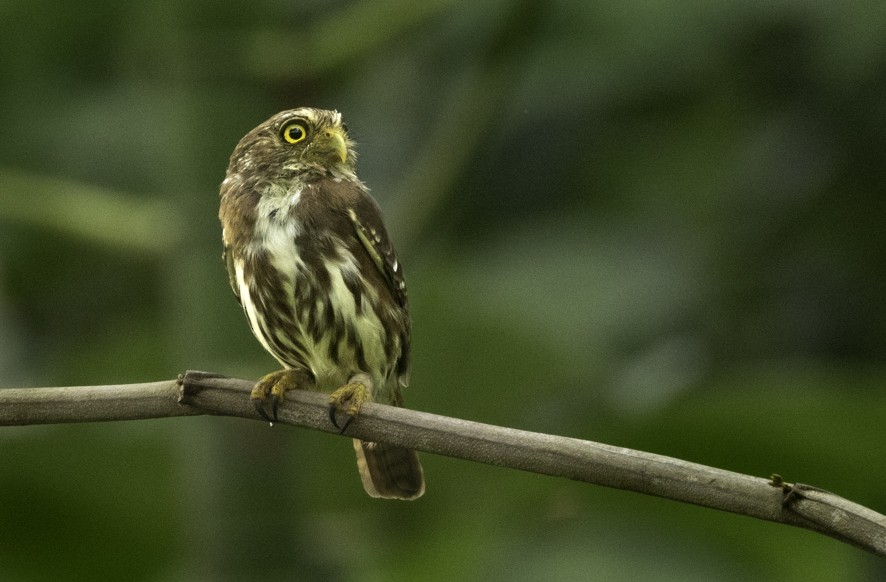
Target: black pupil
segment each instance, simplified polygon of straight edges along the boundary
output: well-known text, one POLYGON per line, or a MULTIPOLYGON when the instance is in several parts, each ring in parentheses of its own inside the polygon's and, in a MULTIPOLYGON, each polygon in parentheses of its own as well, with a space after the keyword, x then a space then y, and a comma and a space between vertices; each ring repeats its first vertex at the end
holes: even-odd
POLYGON ((293 140, 299 140, 303 135, 303 130, 298 126, 293 126, 287 129, 288 137, 293 140))

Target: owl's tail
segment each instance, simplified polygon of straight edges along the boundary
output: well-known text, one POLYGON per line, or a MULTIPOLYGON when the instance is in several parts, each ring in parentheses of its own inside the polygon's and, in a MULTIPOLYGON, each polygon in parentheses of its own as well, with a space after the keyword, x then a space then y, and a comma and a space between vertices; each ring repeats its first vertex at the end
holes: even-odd
POLYGON ((411 500, 421 497, 425 490, 423 471, 416 451, 407 448, 380 443, 370 442, 354 439, 353 443, 356 452, 358 468, 365 490, 371 497, 411 500))

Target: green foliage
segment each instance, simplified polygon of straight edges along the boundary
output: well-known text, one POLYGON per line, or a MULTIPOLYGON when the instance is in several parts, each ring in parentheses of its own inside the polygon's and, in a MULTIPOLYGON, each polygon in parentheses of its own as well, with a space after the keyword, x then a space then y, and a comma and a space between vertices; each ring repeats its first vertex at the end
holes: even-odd
MULTIPOLYGON (((737 471, 818 485, 880 511, 886 509, 883 454, 886 257, 883 234, 886 133, 886 15, 874 0, 833 3, 580 2, 334 1, 236 3, 212 0, 134 4, 89 0, 72 9, 56 2, 13 0, 0 10, 0 386, 97 384, 169 378, 189 367, 256 378, 276 367, 252 337, 228 287, 221 259, 216 193, 231 151, 243 134, 275 111, 301 105, 338 108, 360 144, 359 173, 379 199, 404 262, 414 313, 415 363, 406 403, 418 409, 647 450, 737 471)), ((383 503, 364 496, 348 442, 340 438, 235 420, 202 419, 0 429, 0 576, 3 580, 312 579, 710 580, 879 579, 885 566, 863 553, 812 533, 656 499, 425 455, 428 493, 415 503, 383 503)))

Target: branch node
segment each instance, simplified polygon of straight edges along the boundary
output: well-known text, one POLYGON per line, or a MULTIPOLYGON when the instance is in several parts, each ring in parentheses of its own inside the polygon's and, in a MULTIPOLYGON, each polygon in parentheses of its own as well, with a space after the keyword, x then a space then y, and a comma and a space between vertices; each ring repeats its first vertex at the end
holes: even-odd
POLYGON ((180 387, 180 395, 178 400, 179 404, 185 405, 189 405, 193 404, 193 400, 200 391, 206 387, 204 381, 211 379, 226 379, 230 377, 215 373, 191 370, 184 371, 186 372, 178 374, 177 381, 180 387))
POLYGON ((812 491, 824 493, 830 495, 834 495, 833 493, 817 487, 800 483, 796 483, 792 485, 785 483, 783 487, 785 494, 782 500, 782 506, 787 508, 794 502, 798 500, 808 498, 804 493, 812 491))
POLYGON ((782 489, 783 493, 789 493, 793 487, 793 485, 785 481, 783 477, 779 474, 772 474, 770 477, 769 485, 773 487, 782 489))

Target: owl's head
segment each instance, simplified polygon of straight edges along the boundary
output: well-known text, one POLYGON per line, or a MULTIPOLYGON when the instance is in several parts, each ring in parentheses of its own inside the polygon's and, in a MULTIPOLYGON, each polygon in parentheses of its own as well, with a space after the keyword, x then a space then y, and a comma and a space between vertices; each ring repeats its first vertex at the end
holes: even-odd
POLYGON ((306 178, 311 174, 339 176, 353 174, 356 160, 354 142, 349 139, 346 126, 342 123, 340 112, 303 107, 278 113, 258 126, 242 138, 231 157, 229 171, 245 176, 254 176, 273 181, 282 178, 306 178))

